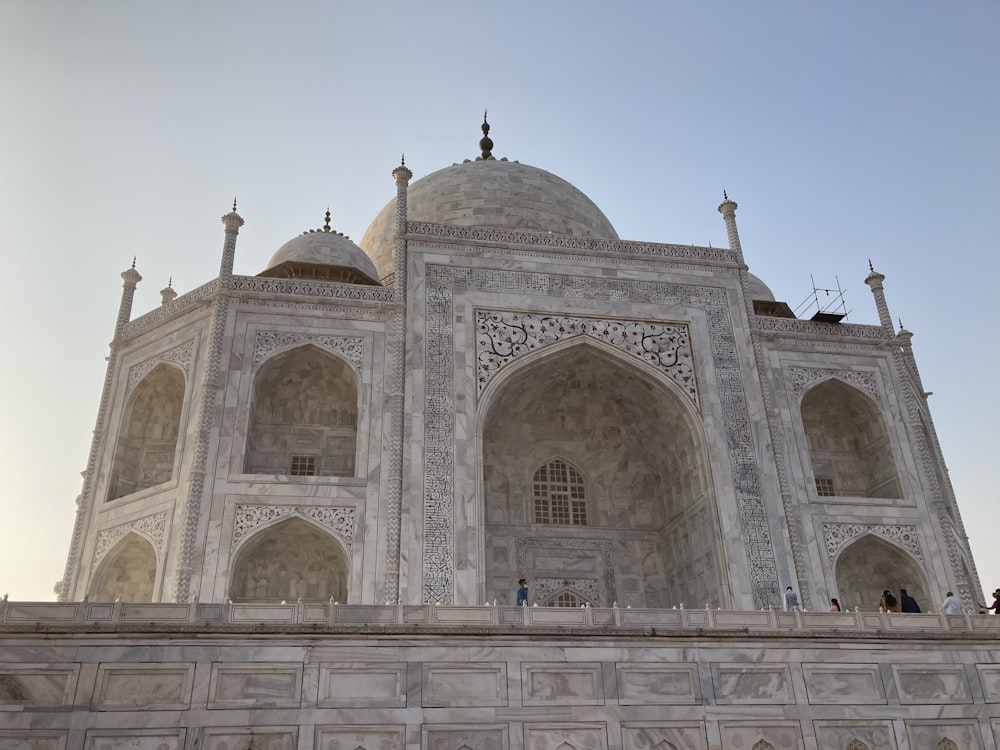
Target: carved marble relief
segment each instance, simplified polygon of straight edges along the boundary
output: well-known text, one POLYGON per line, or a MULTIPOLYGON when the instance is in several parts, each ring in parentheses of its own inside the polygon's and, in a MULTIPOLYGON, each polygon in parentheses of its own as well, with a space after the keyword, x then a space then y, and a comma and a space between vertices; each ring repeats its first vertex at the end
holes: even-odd
POLYGON ((317 750, 403 750, 405 727, 398 725, 368 726, 360 725, 339 725, 337 726, 317 726, 315 734, 316 741, 313 747, 317 750))
POLYGON ((702 723, 662 722, 655 723, 647 722, 623 722, 622 727, 622 742, 623 750, 708 750, 705 728, 702 723))
POLYGON ((559 663, 522 663, 522 700, 524 706, 558 705, 604 705, 602 673, 601 663, 590 663, 580 662, 570 665, 559 663))
POLYGON ((757 664, 712 664, 712 671, 717 701, 721 704, 790 704, 795 702, 790 672, 787 663, 769 665, 757 664))
POLYGON ((949 666, 927 665, 915 666, 891 665, 901 704, 967 704, 973 702, 970 687, 963 666, 949 666))
POLYGON ((424 707, 491 706, 506 706, 508 698, 507 689, 507 667, 506 663, 446 664, 437 664, 425 663, 422 667, 422 694, 424 707))
POLYGON ((93 564, 94 570, 107 553, 129 532, 136 531, 152 542, 158 552, 162 552, 165 533, 167 516, 166 511, 138 519, 99 532, 96 540, 93 564))
POLYGON ((828 377, 834 377, 864 392, 877 402, 881 401, 876 374, 872 372, 845 370, 839 369, 788 367, 794 394, 799 395, 815 382, 828 377))
POLYGON ((84 746, 85 750, 182 750, 186 729, 137 729, 127 730, 94 729, 88 730, 84 746))
POLYGON ((699 404, 688 327, 684 323, 662 324, 641 321, 561 316, 482 310, 476 310, 478 387, 480 394, 493 375, 520 355, 573 336, 588 336, 607 343, 651 365, 675 382, 694 404, 699 404))
POLYGON ((294 750, 298 745, 298 726, 283 727, 255 726, 247 729, 235 727, 207 727, 202 729, 200 739, 196 738, 194 746, 209 750, 233 750, 249 748, 267 750, 294 750))
POLYGON ((907 550, 919 561, 923 561, 923 556, 919 542, 919 538, 916 525, 863 524, 857 523, 823 523, 825 541, 828 557, 832 560, 842 548, 862 534, 869 533, 879 536, 907 550))
POLYGON ((429 265, 425 271, 426 339, 423 530, 423 601, 454 602, 454 479, 455 473, 454 294, 465 290, 503 295, 533 295, 553 298, 597 300, 646 304, 670 304, 700 309, 706 313, 708 341, 733 476, 755 607, 780 601, 775 560, 762 494, 760 472, 750 430, 750 420, 726 290, 721 288, 678 285, 668 283, 429 265))
POLYGON ((235 548, 241 540, 259 526, 285 516, 298 515, 314 521, 331 531, 344 543, 346 550, 350 552, 353 544, 356 512, 354 508, 317 506, 253 505, 236 505, 236 511, 231 548, 235 548))
POLYGON ((255 338, 254 349, 254 364, 258 363, 279 349, 285 349, 304 344, 312 344, 337 354, 353 364, 359 371, 363 365, 364 347, 364 339, 360 337, 349 337, 282 331, 258 331, 255 338))
POLYGON ((159 710, 186 710, 190 705, 194 664, 161 665, 154 663, 142 664, 101 664, 98 671, 93 705, 99 710, 112 711, 159 710))
POLYGON ((194 345, 194 341, 188 341, 182 344, 134 366, 129 369, 126 388, 125 400, 126 402, 136 387, 148 373, 160 363, 169 362, 178 365, 184 372, 186 377, 190 377, 190 366, 194 345))
POLYGON ((878 665, 834 665, 802 664, 803 673, 810 704, 857 704, 874 705, 887 703, 878 665))
POLYGON ((39 666, 27 664, 21 665, 5 664, 0 666, 0 711, 15 708, 38 706, 50 707, 71 705, 79 674, 79 665, 49 665, 39 666))
POLYGON ((818 750, 868 750, 895 750, 897 746, 891 722, 887 721, 848 721, 815 721, 815 730, 818 750))
POLYGON ((261 663, 234 664, 213 663, 210 682, 208 705, 209 709, 252 707, 297 708, 301 703, 303 664, 261 663))
POLYGON ((667 705, 671 704, 692 705, 701 703, 697 668, 694 664, 682 665, 632 664, 619 662, 616 666, 619 700, 620 705, 667 705))
POLYGON ((532 601, 541 601, 562 588, 566 588, 577 592, 595 606, 609 606, 617 599, 611 541, 570 538, 550 538, 520 537, 515 540, 515 569, 520 571, 532 568, 527 559, 530 553, 536 553, 560 550, 589 551, 600 560, 599 570, 603 573, 603 578, 600 582, 592 578, 570 578, 538 577, 533 580, 532 601), (602 601, 601 588, 606 592, 608 601, 602 601))
POLYGON ((605 723, 562 723, 542 724, 524 723, 524 748, 532 750, 608 750, 607 729, 605 723))
POLYGON ((509 747, 508 724, 492 725, 486 724, 470 727, 466 725, 424 724, 422 728, 422 742, 421 747, 427 750, 505 750, 509 747))
POLYGON ((925 722, 909 721, 905 722, 907 736, 911 750, 981 750, 983 746, 979 727, 975 721, 950 720, 944 719, 933 722, 925 722))
POLYGON ((381 707, 402 708, 407 706, 406 679, 406 664, 391 663, 359 663, 324 663, 320 665, 318 708, 353 707, 381 707))
POLYGON ((797 723, 787 722, 764 723, 720 722, 720 731, 723 750, 802 750, 803 746, 800 728, 797 723))

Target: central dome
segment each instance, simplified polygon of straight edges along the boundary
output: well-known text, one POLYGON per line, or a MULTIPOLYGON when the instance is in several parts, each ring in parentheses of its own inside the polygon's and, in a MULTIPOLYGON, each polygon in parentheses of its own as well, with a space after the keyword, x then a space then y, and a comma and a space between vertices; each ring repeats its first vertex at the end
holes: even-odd
MULTIPOLYGON (((417 180, 407 188, 408 221, 448 224, 457 226, 495 228, 605 239, 618 239, 618 235, 605 215, 586 195, 566 181, 542 169, 506 160, 483 159, 450 166, 417 180)), ((395 198, 378 213, 359 243, 373 260, 382 279, 394 273, 393 260, 396 232, 395 198)))

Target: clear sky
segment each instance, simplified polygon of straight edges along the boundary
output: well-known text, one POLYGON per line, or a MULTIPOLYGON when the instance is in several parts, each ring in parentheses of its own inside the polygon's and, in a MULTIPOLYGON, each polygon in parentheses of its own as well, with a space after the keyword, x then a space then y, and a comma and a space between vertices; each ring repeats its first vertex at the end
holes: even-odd
POLYGON ((3 262, 0 314, 7 325, 0 441, 0 592, 18 600, 50 600, 64 565, 120 296, 120 273, 136 258, 142 276, 133 314, 155 308, 169 279, 181 294, 216 276, 224 232, 219 219, 237 195, 245 224, 237 246, 236 273, 257 274, 280 244, 306 229, 319 227, 329 205, 334 227, 359 241, 372 218, 395 193, 391 173, 403 153, 416 178, 476 154, 483 109, 489 108, 495 154, 544 168, 574 183, 599 205, 624 239, 726 246, 725 227, 716 209, 724 189, 740 204, 737 220, 749 268, 794 307, 818 287, 844 287, 851 322, 878 323, 866 277, 869 258, 883 274, 890 311, 914 333, 914 347, 983 584, 990 591, 1000 585, 1000 547, 996 541, 998 399, 996 395, 1000 173, 1000 6, 995 0, 840 2, 509 2, 173 2, 8 0, 0 6, 0 246, 3 262))

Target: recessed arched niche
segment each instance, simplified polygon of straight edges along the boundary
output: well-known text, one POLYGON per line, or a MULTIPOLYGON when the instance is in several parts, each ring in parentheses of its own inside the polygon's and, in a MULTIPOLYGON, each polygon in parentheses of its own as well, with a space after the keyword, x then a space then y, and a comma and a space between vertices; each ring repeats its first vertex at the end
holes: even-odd
POLYGON ((259 530, 241 545, 234 561, 229 597, 234 602, 260 601, 264 602, 308 600, 347 602, 348 561, 343 545, 334 536, 302 518, 293 517, 259 530))
POLYGON ((115 449, 108 499, 113 500, 168 481, 172 478, 184 398, 185 381, 183 373, 178 368, 165 364, 159 364, 148 373, 136 387, 127 402, 115 449))
POLYGON ((152 602, 157 569, 156 553, 152 544, 143 537, 133 532, 129 532, 121 539, 105 555, 98 566, 91 581, 87 597, 93 601, 152 602))
POLYGON ((585 341, 524 357, 517 370, 494 379, 481 422, 485 532, 486 599, 512 603, 518 579, 529 579, 529 601, 550 604, 562 593, 567 606, 579 604, 666 607, 686 602, 728 604, 720 531, 705 442, 699 418, 690 398, 617 351, 585 341))
POLYGON ((858 538, 841 551, 836 561, 836 577, 840 603, 846 610, 858 607, 863 610, 877 611, 883 591, 888 589, 898 600, 900 589, 906 589, 926 610, 932 604, 929 600, 929 591, 921 565, 913 556, 898 546, 874 534, 865 534, 858 538))
POLYGON ((350 477, 355 476, 358 412, 358 388, 356 375, 351 367, 340 358, 313 345, 304 345, 274 356, 263 365, 255 376, 244 472, 251 474, 272 474, 294 476, 327 476, 350 477))
POLYGON ((879 408, 866 394, 836 378, 824 381, 810 389, 803 397, 801 403, 801 417, 806 437, 816 493, 820 497, 848 497, 897 498, 901 496, 896 465, 884 419, 879 408))

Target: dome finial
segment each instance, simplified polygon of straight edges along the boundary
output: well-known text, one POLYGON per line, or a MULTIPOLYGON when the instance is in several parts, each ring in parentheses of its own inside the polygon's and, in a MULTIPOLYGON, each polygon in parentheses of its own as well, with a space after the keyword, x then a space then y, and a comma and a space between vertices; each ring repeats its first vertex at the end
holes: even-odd
POLYGON ((331 218, 331 213, 328 207, 325 213, 325 223, 323 227, 323 232, 331 232, 331 223, 330 225, 331 218))
POLYGON ((484 119, 481 128, 483 133, 483 137, 479 142, 479 146, 481 150, 481 155, 479 158, 483 160, 489 160, 494 158, 492 154, 493 142, 489 137, 490 126, 487 120, 487 111, 484 109, 484 119))
POLYGON ((237 212, 237 200, 235 196, 234 195, 233 206, 233 211, 234 213, 237 212))
POLYGON ((131 264, 131 268, 134 269, 135 269, 137 256, 134 256, 131 264))
POLYGON ((401 154, 401 165, 399 166, 405 166, 405 153, 401 154))

